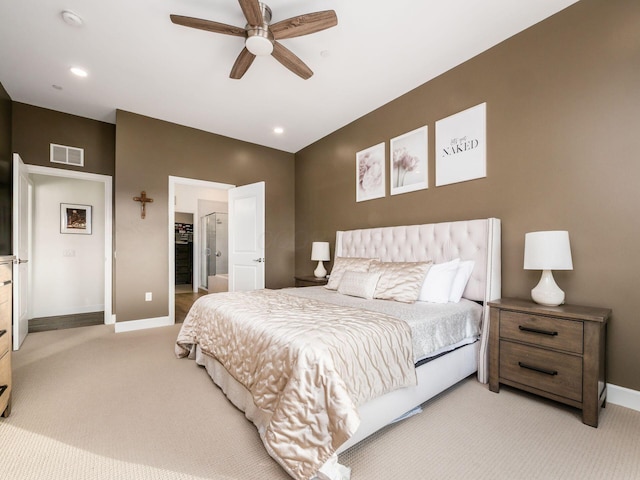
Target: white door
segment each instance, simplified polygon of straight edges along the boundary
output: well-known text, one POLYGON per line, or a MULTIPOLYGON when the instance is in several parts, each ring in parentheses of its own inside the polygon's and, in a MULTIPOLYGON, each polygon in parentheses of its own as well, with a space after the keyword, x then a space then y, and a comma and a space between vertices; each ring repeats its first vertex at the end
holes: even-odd
POLYGON ((265 182, 257 183, 230 189, 228 198, 229 246, 229 291, 243 291, 261 289, 265 288, 265 248, 264 244, 265 232, 265 182))
POLYGON ((16 260, 13 271, 13 349, 18 351, 28 332, 29 308, 28 310, 29 300, 28 295, 30 240, 30 213, 32 202, 33 183, 29 177, 26 167, 18 154, 14 154, 13 161, 13 218, 12 222, 13 234, 13 250, 16 260))

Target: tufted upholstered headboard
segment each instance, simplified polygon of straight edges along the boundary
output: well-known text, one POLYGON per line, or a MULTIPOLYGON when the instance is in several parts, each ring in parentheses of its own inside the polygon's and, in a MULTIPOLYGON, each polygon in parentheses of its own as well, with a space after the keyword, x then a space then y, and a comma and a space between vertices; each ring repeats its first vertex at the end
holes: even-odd
MULTIPOLYGON (((488 301, 500 298, 501 294, 501 224, 499 218, 482 219, 407 226, 384 227, 344 231, 338 231, 336 236, 335 257, 352 257, 378 258, 382 261, 420 261, 431 260, 435 263, 440 263, 457 258, 475 261, 474 269, 463 295, 467 299, 483 302, 484 308, 484 319, 488 318, 488 301)), ((486 346, 488 339, 488 322, 483 321, 482 343, 478 371, 478 379, 486 384, 487 366, 486 346)))

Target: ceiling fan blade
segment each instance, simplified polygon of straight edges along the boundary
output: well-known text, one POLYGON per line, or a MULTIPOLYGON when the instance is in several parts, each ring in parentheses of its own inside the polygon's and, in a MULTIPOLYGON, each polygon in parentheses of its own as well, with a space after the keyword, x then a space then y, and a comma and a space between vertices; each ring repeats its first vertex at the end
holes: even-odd
POLYGON ((302 78, 306 80, 313 75, 313 71, 299 58, 289 50, 278 42, 274 42, 272 56, 288 69, 302 78))
POLYGON ((259 4, 258 0, 239 0, 239 3, 249 25, 254 26, 262 25, 264 21, 262 11, 259 4))
POLYGON ((246 32, 244 28, 237 27, 212 21, 190 17, 175 15, 170 15, 171 21, 175 24, 181 25, 222 34, 246 37, 246 32))
POLYGON ((243 49, 238 56, 233 66, 230 74, 230 78, 235 79, 240 79, 246 72, 253 62, 256 57, 246 49, 248 48, 243 48, 243 49))
POLYGON ((296 37, 313 33, 336 26, 338 21, 335 11, 329 10, 312 13, 302 15, 278 22, 270 26, 270 29, 273 34, 275 39, 283 39, 296 37))

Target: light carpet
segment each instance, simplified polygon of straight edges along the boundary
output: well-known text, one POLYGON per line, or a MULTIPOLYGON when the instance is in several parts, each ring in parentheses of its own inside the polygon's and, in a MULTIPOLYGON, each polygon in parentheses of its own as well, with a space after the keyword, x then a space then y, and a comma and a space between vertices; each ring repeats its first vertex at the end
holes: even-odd
MULTIPOLYGON (((19 352, 13 353, 14 373, 13 411, 9 418, 0 420, 1 457, 0 478, 21 480, 74 479, 138 479, 286 480, 290 479, 266 453, 254 426, 228 402, 203 369, 190 360, 174 358, 173 347, 180 325, 155 329, 114 334, 112 326, 95 326, 30 334, 19 352)), ((602 412, 599 429, 581 424, 580 411, 508 388, 495 395, 471 377, 426 404, 424 412, 383 430, 341 455, 340 461, 352 468, 352 480, 403 479, 640 479, 640 413, 610 403, 602 412)))

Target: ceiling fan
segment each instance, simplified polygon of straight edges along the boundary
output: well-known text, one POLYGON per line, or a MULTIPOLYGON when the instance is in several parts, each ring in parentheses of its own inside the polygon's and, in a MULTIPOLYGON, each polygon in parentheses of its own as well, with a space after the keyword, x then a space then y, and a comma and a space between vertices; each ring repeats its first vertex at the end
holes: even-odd
POLYGON ((313 74, 312 70, 297 56, 281 44, 278 40, 301 36, 324 30, 337 25, 337 17, 335 11, 331 10, 317 12, 301 15, 284 20, 271 25, 272 12, 268 6, 256 0, 238 0, 241 8, 247 21, 247 25, 243 28, 208 20, 176 15, 170 15, 171 21, 176 24, 213 32, 241 37, 245 37, 245 46, 235 61, 230 74, 231 79, 240 79, 244 75, 254 60, 256 55, 271 55, 283 65, 294 73, 304 79, 310 78, 313 74))

